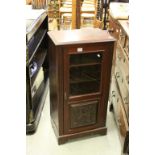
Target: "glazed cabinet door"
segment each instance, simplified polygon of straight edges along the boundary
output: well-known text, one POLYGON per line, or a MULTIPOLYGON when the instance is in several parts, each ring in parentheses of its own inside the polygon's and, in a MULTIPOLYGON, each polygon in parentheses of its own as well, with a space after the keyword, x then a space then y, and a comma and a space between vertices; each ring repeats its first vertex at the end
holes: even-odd
POLYGON ((91 53, 77 54, 70 54, 69 57, 69 82, 69 90, 68 94, 70 99, 79 96, 83 96, 94 93, 100 93, 101 74, 102 63, 102 59, 103 53, 102 51, 98 52, 91 53))
POLYGON ((104 119, 99 117, 105 117, 103 116, 104 110, 104 98, 102 97, 103 91, 102 87, 103 89, 104 82, 103 84, 104 78, 104 70, 106 65, 104 61, 105 60, 107 55, 105 50, 92 49, 89 51, 90 50, 80 51, 80 52, 72 50, 65 52, 64 53, 64 123, 64 132, 67 133, 73 133, 91 129, 93 129, 100 126, 105 124, 105 120, 104 119))

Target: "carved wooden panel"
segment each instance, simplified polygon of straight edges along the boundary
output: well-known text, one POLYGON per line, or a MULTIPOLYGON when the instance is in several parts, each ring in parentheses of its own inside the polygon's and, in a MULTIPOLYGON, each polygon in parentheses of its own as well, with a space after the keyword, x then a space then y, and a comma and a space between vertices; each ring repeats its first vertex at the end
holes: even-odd
POLYGON ((74 104, 70 106, 71 119, 70 120, 71 128, 74 128, 84 126, 91 125, 96 123, 97 113, 97 107, 98 101, 89 101, 91 102, 87 102, 76 104, 74 104))

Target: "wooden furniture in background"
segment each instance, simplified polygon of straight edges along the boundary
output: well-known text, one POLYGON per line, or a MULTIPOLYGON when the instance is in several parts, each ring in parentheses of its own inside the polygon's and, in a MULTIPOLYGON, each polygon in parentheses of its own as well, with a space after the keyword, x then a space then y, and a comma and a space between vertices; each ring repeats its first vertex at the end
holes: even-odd
POLYGON ((44 0, 32 0, 32 8, 35 9, 45 9, 47 7, 47 3, 46 2, 48 1, 44 0))
POLYGON ((50 1, 50 3, 48 5, 48 18, 50 19, 54 19, 52 18, 58 19, 59 17, 59 4, 58 0, 53 0, 55 1, 50 1))
POLYGON ((95 14, 94 27, 98 27, 105 30, 107 29, 108 14, 109 0, 103 0, 105 1, 101 0, 96 0, 96 10, 95 14))
POLYGON ((50 31, 51 30, 55 30, 60 29, 60 24, 59 20, 60 22, 59 15, 59 4, 58 0, 52 0, 54 1, 50 1, 48 4, 47 10, 48 16, 48 30, 50 31))
POLYGON ((27 59, 26 68, 26 132, 27 134, 35 132, 37 128, 40 118, 42 110, 47 93, 48 89, 48 69, 47 48, 47 38, 48 22, 48 18, 46 13, 42 13, 36 20, 29 19, 27 27, 26 40, 27 53, 26 57, 27 55, 26 61, 27 59))
POLYGON ((82 27, 88 20, 92 22, 92 24, 95 17, 95 9, 96 0, 64 0, 59 0, 59 15, 61 24, 65 23, 69 25, 70 23, 71 25, 71 29, 78 29, 82 27))
POLYGON ((82 0, 81 3, 81 7, 80 11, 81 9, 81 15, 80 13, 81 17, 81 24, 80 22, 81 27, 91 27, 89 26, 93 27, 93 25, 95 17, 96 7, 96 0, 82 0))
POLYGON ((73 3, 77 1, 73 1, 72 3, 72 0, 58 0, 59 4, 59 18, 60 30, 62 26, 62 29, 70 29, 70 28, 72 24, 72 10, 74 11, 72 8, 73 3))
POLYGON ((101 14, 101 10, 102 6, 101 0, 97 0, 96 3, 95 17, 94 23, 94 27, 97 28, 101 28, 102 30, 103 25, 102 20, 100 18, 101 14))
POLYGON ((101 0, 78 0, 80 1, 74 0, 53 0, 55 1, 51 1, 48 7, 48 13, 50 22, 51 22, 53 17, 57 20, 58 25, 58 29, 77 29, 85 27, 93 27, 103 29, 107 29, 107 24, 108 12, 107 14, 108 6, 108 0, 105 0, 104 2, 101 0))
POLYGON ((33 4, 32 3, 32 0, 26 0, 26 4, 29 5, 33 4))
POLYGON ((127 153, 128 155, 129 151, 129 21, 127 20, 123 20, 120 16, 121 20, 115 18, 110 14, 109 28, 111 35, 113 35, 117 40, 116 51, 115 49, 113 60, 112 76, 111 83, 110 94, 109 99, 111 106, 110 105, 110 110, 114 112, 114 117, 116 121, 117 126, 119 130, 120 135, 120 139, 122 146, 122 152, 123 154, 127 153))
POLYGON ((50 94, 50 112, 52 125, 56 135, 59 144, 63 144, 69 139, 97 133, 102 134, 107 134, 106 121, 106 117, 108 100, 112 61, 114 45, 115 39, 110 36, 108 32, 99 29, 91 28, 87 29, 80 29, 64 31, 54 31, 48 32, 49 39, 48 43, 49 62, 50 94))
POLYGON ((81 10, 80 12, 81 5, 81 1, 80 0, 78 1, 74 0, 76 1, 73 0, 72 3, 72 29, 79 29, 80 27, 80 23, 81 19, 80 16, 81 10))

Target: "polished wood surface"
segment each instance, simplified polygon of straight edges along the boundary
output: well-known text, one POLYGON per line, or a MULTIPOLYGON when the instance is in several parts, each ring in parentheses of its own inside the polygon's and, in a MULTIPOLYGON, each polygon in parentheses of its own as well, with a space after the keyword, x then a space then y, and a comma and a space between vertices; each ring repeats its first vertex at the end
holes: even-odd
POLYGON ((108 42, 115 41, 115 39, 110 35, 108 31, 99 29, 97 28, 84 28, 82 29, 69 30, 61 31, 49 31, 48 34, 49 36, 53 41, 55 45, 65 45, 72 44, 89 43, 104 42, 108 42))

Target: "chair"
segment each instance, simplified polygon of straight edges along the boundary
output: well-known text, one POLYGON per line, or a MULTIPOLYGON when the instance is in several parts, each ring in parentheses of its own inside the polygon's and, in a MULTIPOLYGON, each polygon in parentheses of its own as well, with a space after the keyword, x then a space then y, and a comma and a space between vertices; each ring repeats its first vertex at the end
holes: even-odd
POLYGON ((72 15, 72 0, 59 0, 59 15, 60 23, 61 25, 65 25, 67 23, 68 25, 69 21, 71 21, 72 15))
POLYGON ((87 26, 91 26, 92 25, 93 27, 93 22, 95 18, 96 4, 96 0, 83 0, 81 6, 81 26, 83 27, 87 26))

